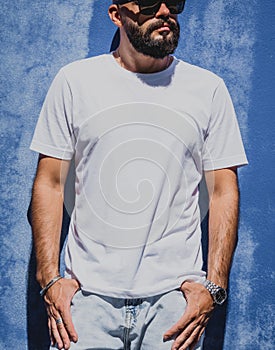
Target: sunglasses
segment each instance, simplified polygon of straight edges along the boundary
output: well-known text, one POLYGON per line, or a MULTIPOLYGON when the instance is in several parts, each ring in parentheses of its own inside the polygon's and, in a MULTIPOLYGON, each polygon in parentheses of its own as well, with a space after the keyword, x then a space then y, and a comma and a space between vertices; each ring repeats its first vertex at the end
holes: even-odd
POLYGON ((185 3, 186 0, 165 0, 161 1, 155 0, 139 0, 135 1, 123 0, 113 0, 113 3, 122 5, 130 2, 134 2, 139 6, 139 10, 141 14, 146 15, 155 15, 159 10, 162 3, 165 3, 171 14, 179 14, 183 11, 185 3))

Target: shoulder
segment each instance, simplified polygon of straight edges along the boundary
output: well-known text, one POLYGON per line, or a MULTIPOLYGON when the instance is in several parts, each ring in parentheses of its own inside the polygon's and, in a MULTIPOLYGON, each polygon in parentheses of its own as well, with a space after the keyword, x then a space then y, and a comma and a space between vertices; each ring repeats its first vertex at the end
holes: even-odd
POLYGON ((210 84, 216 86, 218 86, 223 80, 221 77, 211 71, 196 65, 187 62, 180 59, 176 58, 176 69, 179 75, 182 74, 186 77, 192 80, 200 82, 202 84, 210 84))
POLYGON ((110 54, 105 54, 101 55, 78 60, 70 63, 62 67, 60 71, 63 73, 68 80, 76 78, 80 79, 86 76, 90 76, 92 74, 99 74, 103 72, 104 68, 112 59, 110 54))

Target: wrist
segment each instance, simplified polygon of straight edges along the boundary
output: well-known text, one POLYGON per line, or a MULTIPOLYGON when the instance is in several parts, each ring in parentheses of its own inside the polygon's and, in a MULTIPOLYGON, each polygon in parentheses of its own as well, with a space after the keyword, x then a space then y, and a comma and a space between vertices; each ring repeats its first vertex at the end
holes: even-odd
POLYGON ((226 301, 227 297, 227 290, 222 287, 216 284, 210 280, 206 279, 203 284, 210 294, 213 300, 214 304, 219 305, 221 305, 226 301))
POLYGON ((228 281, 228 277, 227 279, 226 275, 223 275, 216 272, 215 273, 211 272, 213 273, 208 272, 207 275, 206 279, 211 281, 217 285, 225 289, 227 289, 228 281))
POLYGON ((44 288, 49 282, 50 281, 55 277, 60 275, 59 271, 57 270, 52 269, 51 271, 47 273, 48 272, 37 272, 36 274, 36 278, 41 288, 44 288))
POLYGON ((59 275, 59 274, 57 275, 48 282, 40 291, 40 296, 43 297, 44 297, 44 296, 51 287, 58 281, 63 277, 59 275))

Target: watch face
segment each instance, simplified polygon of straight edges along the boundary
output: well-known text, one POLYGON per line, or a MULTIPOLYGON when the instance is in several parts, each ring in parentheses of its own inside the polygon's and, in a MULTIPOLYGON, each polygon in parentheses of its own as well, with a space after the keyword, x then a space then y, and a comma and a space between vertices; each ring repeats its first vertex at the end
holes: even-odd
POLYGON ((214 297, 213 295, 215 303, 220 305, 223 304, 227 297, 227 294, 225 289, 221 288, 215 293, 214 297))

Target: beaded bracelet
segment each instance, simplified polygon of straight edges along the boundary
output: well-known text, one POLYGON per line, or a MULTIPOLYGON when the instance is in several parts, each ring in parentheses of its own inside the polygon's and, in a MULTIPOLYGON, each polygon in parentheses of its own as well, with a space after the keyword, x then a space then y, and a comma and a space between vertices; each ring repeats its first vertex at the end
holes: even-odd
POLYGON ((56 283, 56 282, 62 278, 63 277, 59 275, 55 277, 45 286, 45 287, 41 289, 40 294, 41 297, 43 297, 51 286, 56 283))

